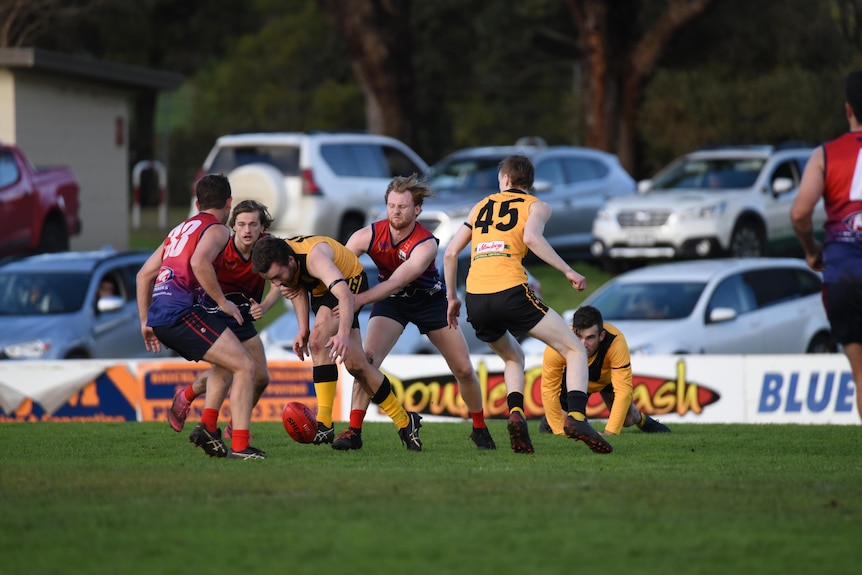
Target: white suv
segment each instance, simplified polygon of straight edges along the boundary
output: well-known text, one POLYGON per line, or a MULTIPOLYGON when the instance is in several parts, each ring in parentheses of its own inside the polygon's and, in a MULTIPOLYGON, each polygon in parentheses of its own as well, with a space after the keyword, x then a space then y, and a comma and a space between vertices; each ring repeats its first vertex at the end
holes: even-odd
MULTIPOLYGON (((244 199, 254 199, 266 205, 275 220, 270 232, 279 237, 290 237, 298 235, 326 235, 345 242, 353 232, 364 226, 369 208, 381 202, 388 184, 394 176, 425 175, 428 167, 419 155, 402 142, 386 136, 357 133, 260 133, 220 136, 208 155, 198 176, 221 172, 230 179, 235 204, 244 199)), ((191 215, 197 213, 193 195, 191 205, 191 215)))
MULTIPOLYGON (((611 265, 629 260, 701 258, 725 255, 736 257, 757 257, 765 255, 768 248, 793 247, 796 241, 789 214, 806 163, 812 151, 809 147, 777 151, 769 146, 742 146, 699 151, 682 156, 658 173, 654 179, 640 182, 638 195, 610 199, 598 213, 592 228, 594 239, 591 253, 611 265)), ((815 213, 815 225, 822 224, 826 217, 821 204, 815 213)))

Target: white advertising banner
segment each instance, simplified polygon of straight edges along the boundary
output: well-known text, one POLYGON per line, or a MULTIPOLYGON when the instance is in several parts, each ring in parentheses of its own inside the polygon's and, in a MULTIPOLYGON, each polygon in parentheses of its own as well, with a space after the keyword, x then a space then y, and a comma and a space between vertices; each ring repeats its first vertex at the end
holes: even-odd
MULTIPOLYGON (((715 355, 633 356, 633 401, 643 411, 670 423, 755 423, 860 424, 856 403, 857 390, 846 357, 841 354, 818 355, 726 356, 715 355)), ((163 421, 175 390, 190 383, 207 364, 177 360, 104 362, 67 360, 50 362, 0 361, 0 421, 163 421)), ((407 410, 419 412, 426 421, 456 421, 469 418, 467 409, 459 395, 457 383, 440 355, 389 356, 381 368, 389 378, 394 391, 407 410)), ((297 400, 316 408, 311 362, 273 360, 269 364, 271 383, 252 415, 256 421, 279 421, 284 403, 297 400)), ((503 419, 508 415, 502 361, 494 355, 477 355, 472 358, 482 389, 485 417, 503 419)), ((545 411, 541 400, 541 356, 529 356, 526 361, 525 412, 528 418, 540 418, 545 411)), ((349 421, 352 378, 341 366, 334 416, 337 421, 349 421)), ((598 393, 591 396, 586 413, 591 420, 607 418, 607 409, 598 393)), ((373 405, 366 416, 368 421, 387 421, 388 417, 373 405)), ((198 401, 190 417, 197 418, 204 402, 198 401)), ((221 417, 229 418, 229 406, 224 407, 221 417)))

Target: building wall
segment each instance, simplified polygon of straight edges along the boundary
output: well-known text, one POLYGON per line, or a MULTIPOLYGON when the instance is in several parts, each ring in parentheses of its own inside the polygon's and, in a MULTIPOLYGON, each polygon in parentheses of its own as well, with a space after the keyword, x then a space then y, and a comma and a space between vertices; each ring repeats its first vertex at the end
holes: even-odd
MULTIPOLYGON (((13 109, 15 124, 14 141, 35 166, 67 165, 72 167, 81 187, 81 204, 82 234, 71 238, 71 250, 93 249, 109 245, 119 249, 127 249, 129 245, 129 200, 130 196, 128 150, 129 105, 131 93, 95 82, 84 81, 60 75, 20 70, 15 72, 13 109)), ((0 120, 6 107, 0 99, 0 120)), ((0 75, 0 96, 3 89, 3 79, 0 75)))
POLYGON ((15 121, 13 101, 14 101, 14 77, 10 70, 0 68, 0 142, 14 142, 15 128, 15 121))

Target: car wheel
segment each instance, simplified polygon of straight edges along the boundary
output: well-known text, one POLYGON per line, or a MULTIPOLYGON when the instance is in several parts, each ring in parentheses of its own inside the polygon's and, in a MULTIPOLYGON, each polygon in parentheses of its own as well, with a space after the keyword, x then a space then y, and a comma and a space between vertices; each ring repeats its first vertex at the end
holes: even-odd
POLYGON ((249 164, 232 170, 228 176, 234 198, 233 207, 243 200, 255 200, 266 206, 271 216, 276 220, 286 212, 288 200, 284 182, 284 176, 280 171, 270 165, 262 164, 249 164))
POLYGON ((837 353, 838 349, 830 334, 821 332, 814 336, 808 346, 806 353, 837 353))
POLYGON ((69 247, 69 239, 65 227, 62 222, 55 218, 49 218, 45 223, 43 227, 38 249, 39 253, 47 253, 68 251, 69 247))
POLYGON ((762 227, 756 223, 751 221, 740 221, 736 225, 731 236, 728 255, 732 257, 747 258, 763 257, 765 254, 765 239, 762 227))
POLYGON ((364 226, 364 219, 359 214, 348 214, 343 219, 339 228, 338 241, 344 244, 346 244, 351 235, 360 229, 364 226))

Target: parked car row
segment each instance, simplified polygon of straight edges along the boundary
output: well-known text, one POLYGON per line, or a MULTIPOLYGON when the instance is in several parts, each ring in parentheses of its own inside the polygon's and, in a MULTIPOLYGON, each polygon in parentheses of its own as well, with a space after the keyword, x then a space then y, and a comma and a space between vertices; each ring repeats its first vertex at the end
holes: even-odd
MULTIPOLYGON (((624 332, 634 353, 795 353, 836 351, 820 301, 820 278, 800 260, 764 258, 770 245, 794 240, 788 214, 811 148, 779 150, 769 147, 732 147, 694 152, 677 159, 653 178, 637 185, 612 154, 581 147, 534 144, 463 149, 430 167, 404 143, 384 136, 350 133, 273 133, 219 137, 199 173, 227 173, 237 199, 257 199, 268 206, 276 222, 271 231, 279 237, 321 233, 344 241, 359 227, 385 216, 384 191, 394 175, 425 175, 437 195, 427 201, 419 220, 446 245, 477 200, 497 190, 498 163, 513 152, 528 155, 536 167, 534 193, 552 206, 552 215, 544 230, 549 241, 560 253, 587 253, 607 261, 708 258, 732 255, 750 259, 680 262, 646 268, 620 275, 586 299, 624 332)), ((104 251, 46 254, 0 264, 0 359, 115 358, 150 357, 142 343, 135 299, 135 275, 149 253, 104 251), (99 285, 111 284, 115 294, 100 298, 99 285)), ((271 353, 289 352, 296 328, 290 312, 261 333, 271 353)), ((434 353, 432 343, 410 326, 392 353, 434 353)), ((489 352, 462 314, 462 327, 472 353, 489 352)), ((460 266, 459 290, 463 291, 468 262, 460 266)), ((366 259, 368 277, 376 281, 377 271, 366 259)), ((538 343, 527 340, 527 351, 537 352, 538 343)), ((361 324, 367 324, 370 306, 361 313, 361 324)), ((818 224, 826 217, 821 208, 818 224)))

